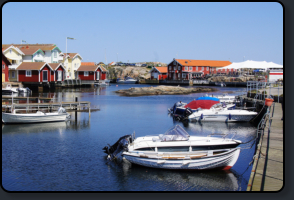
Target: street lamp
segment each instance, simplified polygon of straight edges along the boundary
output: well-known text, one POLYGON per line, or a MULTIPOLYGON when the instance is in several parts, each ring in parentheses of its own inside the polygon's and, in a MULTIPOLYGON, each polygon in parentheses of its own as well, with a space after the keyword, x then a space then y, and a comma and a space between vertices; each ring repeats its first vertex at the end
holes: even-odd
MULTIPOLYGON (((66 61, 67 55, 67 39, 73 40, 77 40, 75 38, 67 37, 66 38, 66 50, 65 59, 64 63, 66 61)), ((66 68, 68 67, 67 65, 66 68)), ((67 68, 67 70, 68 70, 68 69, 67 68)), ((71 71, 71 70, 70 69, 70 71, 71 71)))

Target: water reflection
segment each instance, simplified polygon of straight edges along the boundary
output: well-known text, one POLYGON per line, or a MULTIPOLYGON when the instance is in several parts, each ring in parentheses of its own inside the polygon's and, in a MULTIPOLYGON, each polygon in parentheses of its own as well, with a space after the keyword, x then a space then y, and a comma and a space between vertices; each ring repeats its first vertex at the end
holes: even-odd
POLYGON ((25 134, 32 133, 36 133, 53 132, 57 132, 61 134, 66 130, 73 130, 86 129, 90 128, 90 120, 83 118, 85 119, 79 120, 68 120, 64 122, 53 122, 45 123, 25 124, 13 124, 6 125, 2 124, 2 134, 9 134, 22 133, 20 134, 27 133, 25 134))
POLYGON ((121 161, 123 162, 117 163, 109 163, 109 169, 116 173, 118 181, 123 180, 125 187, 121 190, 130 191, 192 191, 197 189, 199 191, 241 191, 241 179, 232 171, 216 171, 212 170, 200 171, 194 171, 193 173, 186 171, 164 170, 160 169, 156 169, 144 167, 138 165, 134 165, 125 160, 121 161), (124 177, 120 177, 122 172, 123 176, 124 177), (153 186, 149 185, 154 182, 153 186), (138 187, 137 183, 141 183, 138 187))

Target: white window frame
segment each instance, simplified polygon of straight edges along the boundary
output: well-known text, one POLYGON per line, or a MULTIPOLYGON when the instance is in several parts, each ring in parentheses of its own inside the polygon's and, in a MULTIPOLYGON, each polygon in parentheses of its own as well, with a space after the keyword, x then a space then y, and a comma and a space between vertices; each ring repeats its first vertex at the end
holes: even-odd
POLYGON ((54 51, 54 58, 57 58, 57 51, 54 51))
POLYGON ((196 66, 196 71, 198 71, 198 66, 196 66))
POLYGON ((184 73, 182 73, 182 78, 186 78, 186 74, 184 73))
POLYGON ((32 77, 32 70, 26 70, 26 77, 32 77))
POLYGON ((190 66, 189 69, 189 71, 192 71, 193 69, 194 68, 190 66))
POLYGON ((207 67, 206 70, 209 71, 209 67, 207 67))
POLYGON ((188 71, 188 67, 185 67, 185 71, 188 71))
POLYGON ((15 71, 11 71, 11 78, 15 78, 15 71))
POLYGON ((201 70, 202 70, 203 72, 204 68, 203 66, 201 70))
POLYGON ((89 76, 89 71, 84 71, 84 76, 89 76))

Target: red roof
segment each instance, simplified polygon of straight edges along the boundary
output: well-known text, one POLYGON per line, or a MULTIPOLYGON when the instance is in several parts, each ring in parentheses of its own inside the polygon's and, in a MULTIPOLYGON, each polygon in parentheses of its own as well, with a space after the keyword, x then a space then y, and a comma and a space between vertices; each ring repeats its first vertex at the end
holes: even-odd
POLYGON ((231 64, 233 64, 229 61, 224 61, 208 60, 197 60, 181 59, 174 59, 183 66, 201 66, 218 67, 222 67, 227 66, 231 64))
POLYGON ((164 67, 154 67, 161 73, 167 73, 168 71, 168 67, 166 66, 164 67))

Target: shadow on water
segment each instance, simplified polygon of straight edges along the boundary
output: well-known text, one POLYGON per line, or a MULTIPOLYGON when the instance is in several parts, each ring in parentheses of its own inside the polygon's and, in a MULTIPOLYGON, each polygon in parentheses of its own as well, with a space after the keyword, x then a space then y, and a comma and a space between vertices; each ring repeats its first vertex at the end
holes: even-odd
POLYGON ((170 170, 150 168, 145 167, 138 165, 134 165, 123 159, 119 159, 114 162, 106 162, 109 168, 116 176, 117 181, 123 181, 124 185, 121 189, 127 191, 195 191, 241 191, 241 185, 247 182, 235 172, 233 170, 229 171, 217 171, 213 170, 195 171, 186 171, 170 170), (136 183, 140 183, 139 185, 136 183))

